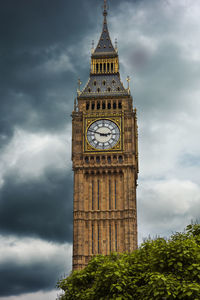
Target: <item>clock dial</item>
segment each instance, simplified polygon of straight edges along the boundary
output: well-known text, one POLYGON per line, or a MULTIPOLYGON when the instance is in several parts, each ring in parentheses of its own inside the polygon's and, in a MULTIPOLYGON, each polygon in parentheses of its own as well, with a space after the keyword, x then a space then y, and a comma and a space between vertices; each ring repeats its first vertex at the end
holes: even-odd
POLYGON ((89 127, 87 131, 87 139, 90 145, 94 148, 100 150, 105 150, 113 148, 118 142, 120 137, 120 132, 119 128, 117 124, 110 120, 106 119, 101 119, 92 123, 89 127))

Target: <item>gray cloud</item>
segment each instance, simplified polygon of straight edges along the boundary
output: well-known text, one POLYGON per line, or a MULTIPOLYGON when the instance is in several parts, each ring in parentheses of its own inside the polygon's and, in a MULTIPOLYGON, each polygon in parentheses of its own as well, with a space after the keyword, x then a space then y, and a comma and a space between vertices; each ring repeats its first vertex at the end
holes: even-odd
POLYGON ((19 295, 23 293, 28 293, 42 291, 49 291, 55 289, 58 278, 59 279, 65 274, 69 272, 71 268, 71 247, 67 244, 60 245, 46 242, 39 239, 33 239, 27 238, 23 239, 19 239, 9 236, 7 238, 0 236, 0 241, 6 251, 0 250, 1 255, 0 262, 0 273, 4 275, 1 276, 0 289, 0 296, 19 295))
POLYGON ((73 190, 72 177, 66 172, 47 169, 42 177, 27 180, 22 182, 18 180, 18 174, 14 173, 8 175, 4 178, 5 183, 0 191, 0 232, 3 234, 15 234, 19 236, 36 236, 48 240, 62 243, 65 242, 72 242, 72 210, 73 190))

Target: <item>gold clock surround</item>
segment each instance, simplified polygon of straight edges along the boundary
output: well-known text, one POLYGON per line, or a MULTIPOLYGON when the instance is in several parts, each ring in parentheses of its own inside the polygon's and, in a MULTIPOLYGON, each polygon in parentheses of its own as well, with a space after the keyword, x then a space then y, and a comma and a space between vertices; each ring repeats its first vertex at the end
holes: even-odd
POLYGON ((84 137, 83 144, 83 151, 86 153, 92 152, 93 153, 98 153, 102 152, 105 153, 109 152, 114 153, 118 152, 123 151, 123 118, 122 114, 115 115, 109 114, 101 114, 103 115, 98 115, 84 116, 83 121, 83 128, 84 132, 83 133, 84 137), (87 139, 87 133, 88 129, 92 123, 96 122, 94 121, 103 120, 101 119, 108 120, 109 120, 115 123, 118 127, 120 132, 120 136, 119 140, 115 146, 113 148, 109 149, 97 149, 93 147, 90 145, 88 140, 87 139))

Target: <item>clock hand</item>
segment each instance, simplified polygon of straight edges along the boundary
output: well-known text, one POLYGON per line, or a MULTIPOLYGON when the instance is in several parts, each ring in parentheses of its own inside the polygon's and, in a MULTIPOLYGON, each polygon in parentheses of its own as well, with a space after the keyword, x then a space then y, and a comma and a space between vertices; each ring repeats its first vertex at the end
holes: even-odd
POLYGON ((111 135, 119 135, 119 133, 110 133, 112 132, 105 134, 106 136, 111 135))
POLYGON ((89 129, 87 130, 94 133, 98 133, 99 135, 99 132, 89 129))
POLYGON ((88 131, 98 134, 101 136, 107 136, 107 134, 105 133, 100 133, 100 132, 89 129, 88 130, 88 131))
POLYGON ((100 132, 89 129, 88 130, 88 131, 98 134, 101 136, 106 136, 104 137, 111 135, 116 135, 119 133, 111 133, 113 132, 105 133, 100 133, 100 132))

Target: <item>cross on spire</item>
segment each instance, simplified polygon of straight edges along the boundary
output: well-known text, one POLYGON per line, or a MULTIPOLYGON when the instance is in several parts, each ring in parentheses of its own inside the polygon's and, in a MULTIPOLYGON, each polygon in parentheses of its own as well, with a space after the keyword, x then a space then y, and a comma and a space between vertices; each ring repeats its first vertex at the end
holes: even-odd
POLYGON ((104 0, 104 9, 103 14, 105 18, 107 15, 107 0, 104 0))

